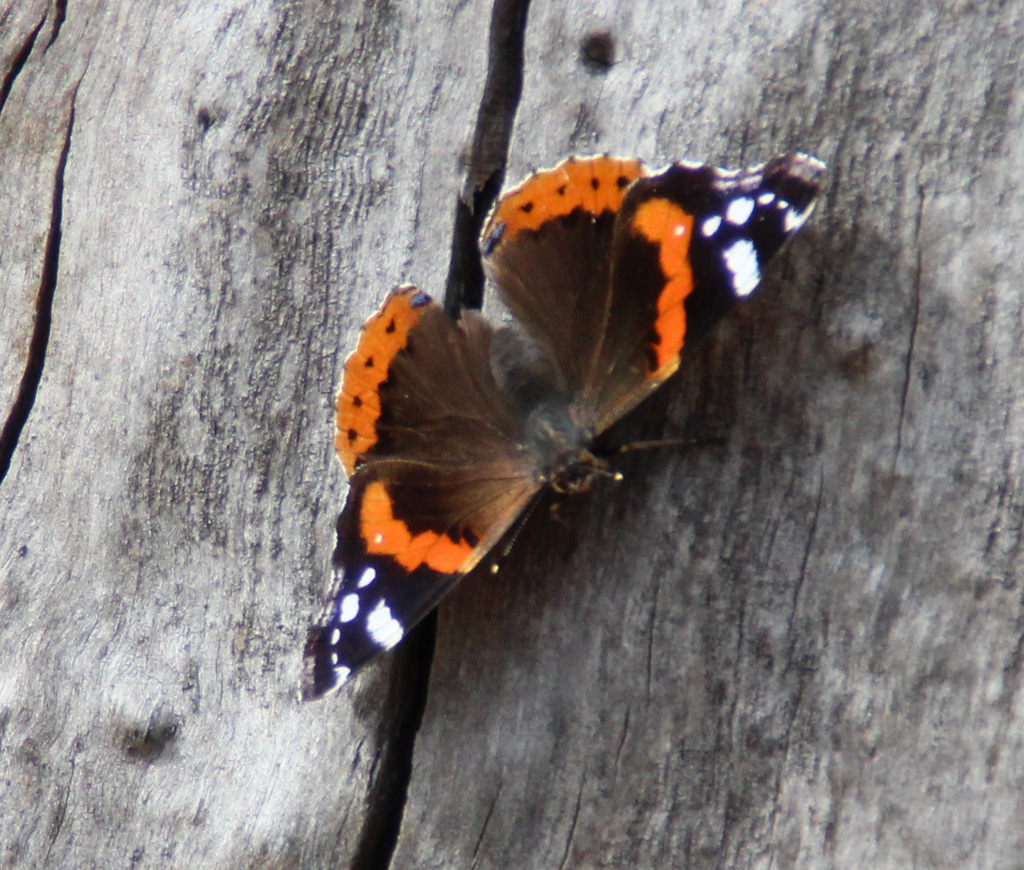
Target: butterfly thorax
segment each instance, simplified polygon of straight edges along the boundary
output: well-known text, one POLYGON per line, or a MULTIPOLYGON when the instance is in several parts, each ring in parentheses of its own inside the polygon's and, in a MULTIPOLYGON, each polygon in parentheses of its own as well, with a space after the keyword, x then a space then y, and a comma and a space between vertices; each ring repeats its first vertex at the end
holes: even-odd
POLYGON ((490 346, 492 369, 497 381, 510 400, 523 426, 522 434, 525 445, 533 458, 534 480, 538 486, 550 485, 559 493, 574 493, 588 489, 593 477, 606 469, 606 464, 588 450, 594 438, 594 422, 592 418, 583 419, 587 405, 580 400, 579 389, 569 385, 569 379, 555 362, 552 353, 542 351, 530 336, 515 328, 501 328, 494 333, 490 346))
POLYGON ((527 415, 525 429, 529 446, 536 458, 538 471, 536 480, 540 485, 549 484, 558 493, 573 493, 587 491, 596 475, 607 472, 607 463, 588 449, 593 437, 592 428, 578 421, 573 413, 574 407, 565 397, 550 399, 535 406, 527 415))

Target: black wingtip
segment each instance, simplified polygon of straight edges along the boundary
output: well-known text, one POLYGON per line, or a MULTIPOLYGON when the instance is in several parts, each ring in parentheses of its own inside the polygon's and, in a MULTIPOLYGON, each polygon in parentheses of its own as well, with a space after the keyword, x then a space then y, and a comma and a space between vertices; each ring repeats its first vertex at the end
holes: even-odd
POLYGON ((765 165, 763 171, 765 185, 786 198, 792 205, 802 210, 811 205, 821 190, 827 169, 826 164, 817 158, 801 152, 793 151, 774 158, 765 165))
POLYGON ((332 648, 326 627, 317 625, 309 628, 304 653, 303 671, 300 683, 300 695, 302 701, 312 701, 325 697, 341 688, 351 678, 352 670, 335 664, 336 654, 332 648))

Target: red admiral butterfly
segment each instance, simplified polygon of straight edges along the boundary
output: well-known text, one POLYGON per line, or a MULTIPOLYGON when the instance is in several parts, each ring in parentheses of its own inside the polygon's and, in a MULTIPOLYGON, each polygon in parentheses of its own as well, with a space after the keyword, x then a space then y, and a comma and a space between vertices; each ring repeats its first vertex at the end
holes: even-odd
POLYGON ((499 199, 480 241, 487 269, 516 324, 498 329, 470 310, 454 323, 427 294, 409 285, 396 288, 364 326, 357 349, 348 357, 337 402, 336 450, 350 479, 350 492, 338 522, 332 586, 325 609, 306 641, 302 694, 309 700, 335 690, 371 659, 396 645, 457 581, 478 564, 548 485, 565 492, 582 490, 606 464, 589 450, 594 438, 637 405, 677 369, 683 347, 697 339, 759 283, 765 263, 810 216, 825 167, 815 158, 794 152, 741 172, 681 162, 653 175, 637 160, 571 157, 552 170, 539 172, 499 199))

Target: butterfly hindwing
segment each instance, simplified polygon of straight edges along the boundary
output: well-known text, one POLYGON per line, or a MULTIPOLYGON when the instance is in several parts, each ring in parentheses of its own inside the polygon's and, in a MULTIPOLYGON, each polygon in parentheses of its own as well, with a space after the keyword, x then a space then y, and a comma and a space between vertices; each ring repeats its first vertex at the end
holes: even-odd
POLYGON ((354 477, 346 504, 338 522, 332 586, 319 622, 310 629, 306 645, 302 692, 307 699, 319 697, 343 685, 358 669, 399 642, 492 547, 522 510, 535 490, 524 481, 516 479, 511 487, 490 487, 490 501, 469 507, 470 512, 439 534, 425 527, 441 522, 433 507, 423 518, 423 531, 399 518, 405 505, 425 496, 422 489, 360 471, 354 477))
POLYGON ((613 230, 624 196, 631 184, 647 172, 639 161, 605 157, 569 158, 552 169, 539 171, 499 200, 483 231, 482 246, 486 266, 504 304, 546 357, 555 363, 560 389, 577 391, 593 377, 594 355, 607 319, 613 230))

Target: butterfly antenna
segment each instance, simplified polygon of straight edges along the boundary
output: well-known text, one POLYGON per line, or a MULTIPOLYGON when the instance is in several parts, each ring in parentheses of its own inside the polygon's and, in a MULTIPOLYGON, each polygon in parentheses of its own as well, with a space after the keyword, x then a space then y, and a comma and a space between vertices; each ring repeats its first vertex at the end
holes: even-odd
POLYGON ((668 448, 676 448, 689 449, 695 447, 711 445, 716 446, 724 446, 726 442, 725 438, 717 437, 710 438, 674 438, 647 440, 633 441, 619 447, 617 452, 621 454, 635 451, 668 448))
POLYGON ((503 543, 499 551, 492 559, 489 570, 492 575, 498 573, 502 563, 508 555, 522 530, 527 520, 531 516, 543 495, 543 490, 534 496, 526 507, 519 515, 509 530, 503 537, 503 543))
POLYGON ((600 466, 590 466, 587 471, 594 476, 601 476, 616 482, 622 481, 625 478, 621 471, 600 466))

